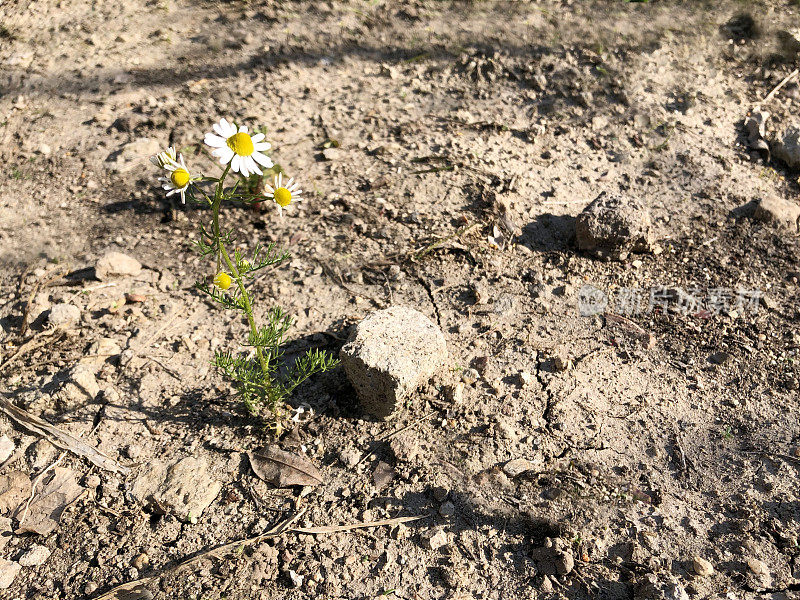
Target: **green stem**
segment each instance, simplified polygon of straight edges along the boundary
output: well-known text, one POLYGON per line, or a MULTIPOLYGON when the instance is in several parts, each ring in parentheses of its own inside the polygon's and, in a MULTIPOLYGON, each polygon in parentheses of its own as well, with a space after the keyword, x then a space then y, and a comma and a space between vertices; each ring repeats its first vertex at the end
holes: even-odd
MULTIPOLYGON (((219 213, 224 195, 223 190, 224 180, 230 170, 230 165, 228 165, 219 179, 212 204, 213 222, 213 232, 218 246, 217 261, 217 272, 220 272, 220 262, 223 261, 233 276, 240 291, 243 305, 243 311, 246 315, 253 340, 257 339, 258 330, 253 313, 251 299, 245 287, 243 279, 236 266, 231 259, 222 240, 219 224, 219 213)), ((261 347, 256 346, 256 352, 259 364, 268 382, 271 382, 268 362, 261 347)))

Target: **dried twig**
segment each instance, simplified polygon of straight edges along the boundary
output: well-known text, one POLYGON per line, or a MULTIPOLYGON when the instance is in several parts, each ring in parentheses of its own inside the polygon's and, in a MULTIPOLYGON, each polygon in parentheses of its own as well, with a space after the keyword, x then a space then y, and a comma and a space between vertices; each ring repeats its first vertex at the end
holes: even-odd
POLYGON ((350 524, 335 526, 326 526, 306 528, 294 528, 290 527, 303 515, 304 511, 300 511, 277 525, 266 533, 253 537, 224 544, 207 551, 202 552, 156 574, 118 586, 94 600, 123 600, 131 592, 144 591, 147 586, 164 576, 181 572, 203 560, 222 556, 232 551, 257 544, 267 539, 277 537, 285 533, 326 534, 341 532, 363 528, 393 525, 425 518, 429 515, 423 515, 411 517, 402 517, 379 521, 350 524))
POLYGON ((762 103, 766 103, 770 101, 777 93, 781 88, 800 73, 800 69, 795 69, 767 94, 762 101, 762 103))
POLYGON ((18 347, 17 351, 0 364, 0 370, 3 369, 13 361, 30 352, 46 344, 52 344, 65 334, 64 330, 60 329, 49 330, 36 335, 18 347))

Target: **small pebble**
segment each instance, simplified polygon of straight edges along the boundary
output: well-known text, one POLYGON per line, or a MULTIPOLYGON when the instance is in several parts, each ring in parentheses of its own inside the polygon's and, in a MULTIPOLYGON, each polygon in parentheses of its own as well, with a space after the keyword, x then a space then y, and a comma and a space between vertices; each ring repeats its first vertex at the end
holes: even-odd
POLYGON ((445 501, 440 507, 439 510, 439 514, 444 517, 450 517, 454 515, 455 511, 455 507, 453 503, 449 501, 445 501))
POLYGON ((704 577, 712 575, 714 571, 713 565, 708 561, 698 556, 694 556, 692 559, 692 563, 693 571, 699 576, 704 577))

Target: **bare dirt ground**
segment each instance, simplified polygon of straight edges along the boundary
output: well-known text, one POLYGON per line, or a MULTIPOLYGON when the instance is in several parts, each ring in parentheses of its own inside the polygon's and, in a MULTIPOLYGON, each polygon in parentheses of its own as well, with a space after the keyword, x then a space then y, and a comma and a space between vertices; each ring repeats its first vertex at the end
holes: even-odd
MULTIPOLYGON (((800 487, 798 232, 742 217, 734 209, 752 200, 775 196, 796 202, 796 172, 745 145, 744 118, 795 66, 776 33, 797 23, 794 2, 384 2, 3 0, 0 4, 0 396, 89 443, 131 470, 114 475, 68 452, 57 465, 74 473, 80 492, 49 534, 24 533, 17 517, 0 522, 0 567, 14 575, 2 598, 95 598, 123 583, 153 576, 146 586, 120 598, 687 598, 800 597, 800 487), (147 154, 173 143, 195 164, 211 165, 193 146, 220 116, 268 129, 274 157, 309 193, 283 220, 274 212, 232 207, 225 214, 243 249, 274 240, 292 251, 292 261, 253 283, 261 312, 277 302, 297 317, 291 351, 315 346, 338 352, 352 325, 376 309, 399 303, 419 309, 440 325, 447 339, 451 363, 390 422, 369 419, 340 369, 312 379, 292 399, 312 415, 277 443, 320 466, 325 484, 300 490, 274 488, 254 475, 245 453, 273 441, 233 398, 228 384, 208 365, 214 349, 239 344, 245 325, 199 297, 192 285, 211 269, 192 249, 202 211, 165 203, 147 154), (601 192, 627 194, 648 205, 658 237, 656 252, 606 262, 577 250, 574 218, 601 192), (622 320, 578 312, 579 292, 587 283, 613 296, 642 289, 646 309, 652 289, 760 290, 764 299, 744 307, 641 310, 622 320), (187 520, 143 505, 131 491, 156 461, 173 462, 188 456, 199 460, 200 489, 222 484, 207 509, 187 520), (411 524, 318 535, 291 533, 200 561, 179 574, 165 572, 177 562, 222 544, 257 535, 302 508, 306 528, 427 514, 411 524), (93 267, 108 249, 134 256, 146 267, 138 276, 97 282, 93 267), (67 302, 80 309, 79 322, 55 329, 47 320, 51 305, 67 302), (76 366, 93 374, 98 390, 75 384, 76 366), (51 551, 45 561, 29 559, 35 544, 51 551)), ((1 415, 0 429, 14 444, 0 477, 19 471, 32 479, 53 465, 62 451, 1 415)), ((783 130, 800 108, 800 88, 791 81, 769 100, 768 138, 783 130)), ((0 503, 0 517, 10 518, 8 497, 0 503)))

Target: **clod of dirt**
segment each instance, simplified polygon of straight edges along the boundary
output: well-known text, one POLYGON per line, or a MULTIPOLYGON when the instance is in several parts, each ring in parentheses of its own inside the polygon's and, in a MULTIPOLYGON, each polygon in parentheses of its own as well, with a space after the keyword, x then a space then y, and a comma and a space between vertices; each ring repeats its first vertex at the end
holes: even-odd
POLYGON ((12 584, 15 578, 21 569, 21 565, 13 561, 2 558, 0 558, 0 589, 8 589, 12 584))
POLYGON ((55 327, 69 327, 77 323, 80 319, 81 315, 80 310, 77 306, 67 303, 60 303, 53 306, 50 311, 48 318, 49 324, 55 327))
POLYGON ((2 551, 7 544, 11 539, 13 533, 12 524, 12 520, 7 517, 0 517, 0 551, 2 551))
POLYGON ((150 462, 132 486, 132 493, 139 501, 165 513, 169 513, 186 522, 196 520, 211 503, 220 491, 222 484, 211 477, 206 461, 197 457, 187 457, 169 466, 158 460, 150 462))
POLYGON ((51 553, 50 549, 43 545, 35 544, 20 557, 18 561, 21 566, 26 567, 38 566, 44 563, 50 557, 51 553))
POLYGON ((421 451, 418 439, 413 431, 406 431, 394 437, 390 442, 390 447, 398 461, 405 462, 413 462, 419 455, 421 451))
POLYGON ((248 457, 252 468, 258 477, 278 487, 320 485, 323 481, 322 474, 317 467, 301 456, 272 447, 266 447, 257 451, 248 453, 248 457))
POLYGON ((141 272, 142 266, 140 262, 132 257, 117 251, 110 251, 98 260, 95 267, 95 274, 96 278, 102 281, 117 276, 136 276, 141 272))
POLYGON ((785 228, 794 233, 800 229, 800 205, 788 200, 775 196, 769 196, 748 203, 738 208, 734 212, 740 215, 748 215, 755 220, 773 224, 785 228))
POLYGON ((68 380, 57 394, 59 403, 67 407, 71 407, 90 400, 94 400, 100 392, 100 388, 95 376, 90 370, 83 366, 77 366, 71 370, 68 380))
POLYGON ((635 600, 689 600, 689 597, 685 589, 678 579, 668 574, 663 574, 659 577, 654 574, 647 574, 639 584, 636 589, 635 596, 635 600))
POLYGON ((545 538, 543 546, 532 549, 531 554, 531 558, 535 561, 540 572, 546 575, 565 575, 572 571, 574 567, 574 557, 568 548, 566 542, 560 538, 545 538))
POLYGON ((800 124, 792 123, 786 129, 781 139, 772 142, 772 155, 779 160, 785 163, 790 169, 800 169, 800 124))
POLYGON ((654 236, 649 212, 641 199, 615 194, 603 193, 585 208, 576 221, 576 237, 579 248, 602 257, 614 257, 625 260, 629 252, 649 252, 653 250, 654 236))
POLYGON ((438 326, 417 310, 405 307, 393 307, 372 313, 358 324, 339 354, 347 376, 353 385, 364 409, 375 416, 384 418, 390 416, 404 399, 443 366, 448 356, 445 338, 438 326))

